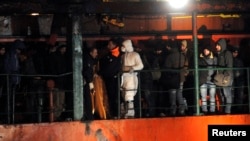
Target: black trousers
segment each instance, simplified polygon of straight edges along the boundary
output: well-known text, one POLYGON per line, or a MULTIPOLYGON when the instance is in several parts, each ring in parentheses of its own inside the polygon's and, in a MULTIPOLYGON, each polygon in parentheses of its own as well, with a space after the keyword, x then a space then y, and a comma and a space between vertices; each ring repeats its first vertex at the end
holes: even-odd
POLYGON ((90 91, 89 84, 85 84, 84 89, 84 118, 83 116, 84 120, 93 120, 94 118, 92 112, 92 106, 91 95, 90 91))

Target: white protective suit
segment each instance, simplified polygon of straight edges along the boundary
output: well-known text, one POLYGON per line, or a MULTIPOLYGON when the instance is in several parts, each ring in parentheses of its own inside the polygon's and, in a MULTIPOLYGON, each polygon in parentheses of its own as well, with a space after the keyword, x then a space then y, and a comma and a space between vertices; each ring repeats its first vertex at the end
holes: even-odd
POLYGON ((141 70, 144 68, 143 64, 139 54, 138 53, 134 51, 131 40, 126 40, 123 42, 122 51, 125 52, 122 56, 122 63, 123 71, 127 71, 123 73, 121 79, 121 87, 124 92, 124 100, 127 101, 132 101, 134 100, 134 96, 136 95, 138 87, 138 75, 137 77, 138 72, 134 72, 134 71, 141 70))

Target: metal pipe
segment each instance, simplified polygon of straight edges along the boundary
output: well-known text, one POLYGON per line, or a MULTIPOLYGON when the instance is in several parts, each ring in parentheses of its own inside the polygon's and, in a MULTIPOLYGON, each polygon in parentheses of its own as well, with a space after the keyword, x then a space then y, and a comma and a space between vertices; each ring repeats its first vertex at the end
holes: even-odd
POLYGON ((11 110, 12 118, 12 122, 14 125, 15 121, 15 93, 16 85, 12 85, 11 88, 12 102, 12 112, 11 110))
POLYGON ((83 54, 82 49, 82 44, 81 25, 81 15, 73 14, 72 17, 72 49, 73 73, 73 116, 74 120, 81 120, 83 117, 84 110, 84 106, 83 89, 83 84, 82 67, 84 62, 82 55, 83 54))
POLYGON ((41 123, 42 121, 42 111, 43 107, 42 109, 43 105, 43 99, 39 94, 38 103, 38 108, 37 106, 38 110, 37 108, 38 112, 38 122, 41 123))
POLYGON ((121 80, 121 73, 120 71, 117 75, 117 81, 118 79, 117 83, 118 91, 118 95, 117 99, 118 103, 117 101, 118 105, 117 104, 118 107, 118 119, 122 118, 121 117, 121 90, 120 92, 121 88, 120 84, 121 80))
POLYGON ((10 123, 10 85, 9 76, 7 73, 7 121, 9 125, 10 123))
POLYGON ((249 76, 250 78, 250 72, 248 71, 250 71, 248 67, 247 69, 247 78, 248 82, 247 80, 248 84, 248 111, 250 114, 250 81, 249 76))
POLYGON ((197 18, 197 13, 194 11, 192 14, 192 27, 193 33, 194 49, 194 68, 195 74, 194 72, 195 84, 195 94, 196 110, 196 115, 200 115, 199 98, 199 76, 198 59, 198 47, 197 30, 197 22, 196 24, 197 18))
MULTIPOLYGON (((141 76, 141 72, 140 71, 138 71, 138 81, 139 83, 138 83, 138 89, 137 90, 139 95, 138 101, 139 101, 139 116, 141 118, 142 117, 142 105, 141 102, 143 102, 141 101, 141 83, 140 83, 141 82, 140 76, 141 76)), ((151 105, 150 105, 151 106, 151 105)), ((148 108, 149 108, 149 107, 148 108)), ((151 108, 151 107, 150 108, 151 108)))
POLYGON ((55 87, 55 83, 54 80, 51 79, 47 81, 47 87, 49 91, 49 121, 52 122, 54 121, 54 110, 53 95, 53 91, 55 87))
POLYGON ((53 100, 53 89, 50 89, 49 92, 49 112, 50 110, 49 115, 49 121, 52 122, 54 121, 54 113, 53 100))

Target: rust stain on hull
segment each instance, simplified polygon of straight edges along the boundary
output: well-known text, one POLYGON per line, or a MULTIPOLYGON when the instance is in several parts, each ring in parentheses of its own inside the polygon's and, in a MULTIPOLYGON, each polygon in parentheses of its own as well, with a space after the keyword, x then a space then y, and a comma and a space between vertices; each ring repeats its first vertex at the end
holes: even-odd
POLYGON ((33 124, 9 125, 0 125, 0 141, 165 141, 167 137, 170 141, 207 141, 207 126, 210 124, 224 124, 228 125, 232 124, 245 125, 250 125, 250 114, 246 115, 229 115, 207 116, 174 117, 162 118, 133 119, 121 120, 98 120, 90 122, 83 122, 78 121, 70 122, 65 122, 33 124))

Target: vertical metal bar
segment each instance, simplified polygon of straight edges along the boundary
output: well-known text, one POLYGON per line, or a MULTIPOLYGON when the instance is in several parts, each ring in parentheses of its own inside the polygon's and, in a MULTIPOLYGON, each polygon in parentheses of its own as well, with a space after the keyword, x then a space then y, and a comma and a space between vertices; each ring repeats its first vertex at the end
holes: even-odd
POLYGON ((53 90, 54 89, 50 88, 49 97, 49 107, 50 111, 49 116, 49 121, 52 122, 54 121, 54 108, 53 104, 54 106, 53 101, 53 90))
POLYGON ((48 93, 49 101, 49 121, 52 122, 54 121, 54 109, 53 96, 54 92, 53 92, 55 87, 55 83, 54 80, 48 80, 47 82, 47 86, 49 90, 49 95, 48 93))
POLYGON ((10 87, 9 74, 7 76, 7 121, 9 125, 10 123, 10 87))
POLYGON ((82 43, 81 24, 81 17, 82 16, 73 14, 72 17, 72 47, 73 73, 73 116, 74 120, 81 120, 83 117, 84 110, 83 87, 82 64, 83 66, 82 53, 83 55, 82 48, 82 43))
POLYGON ((169 13, 167 16, 167 31, 172 31, 172 17, 169 13))
POLYGON ((248 71, 250 71, 248 67, 247 69, 247 76, 248 90, 248 111, 250 114, 250 81, 249 76, 250 78, 250 72, 248 71))
POLYGON ((117 101, 118 105, 117 104, 118 107, 118 119, 122 118, 121 117, 121 90, 120 92, 121 88, 120 84, 121 80, 121 73, 119 72, 117 76, 117 80, 118 94, 118 98, 117 96, 118 103, 117 101))
POLYGON ((11 88, 12 102, 12 122, 14 125, 15 121, 15 90, 16 86, 12 86, 11 88))
POLYGON ((41 123, 42 121, 42 112, 43 102, 43 98, 42 100, 41 95, 39 92, 38 103, 38 110, 37 108, 38 112, 38 122, 41 123))
POLYGON ((142 110, 141 97, 141 78, 140 80, 141 73, 142 72, 138 71, 138 88, 139 100, 138 98, 139 104, 139 116, 141 119, 142 115, 142 110))
POLYGON ((197 27, 196 23, 197 17, 196 18, 197 14, 195 11, 192 14, 192 27, 193 33, 194 49, 194 68, 195 74, 194 72, 195 76, 194 74, 195 80, 195 94, 196 110, 196 115, 200 115, 199 100, 199 75, 198 60, 198 46, 197 31, 197 27))

